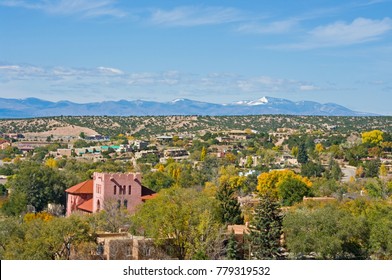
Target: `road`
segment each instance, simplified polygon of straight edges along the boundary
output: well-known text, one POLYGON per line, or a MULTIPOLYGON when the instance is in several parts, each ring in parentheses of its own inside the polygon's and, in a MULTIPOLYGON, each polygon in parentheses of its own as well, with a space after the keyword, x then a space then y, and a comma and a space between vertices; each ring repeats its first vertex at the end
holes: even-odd
POLYGON ((349 182, 351 177, 353 177, 355 178, 356 171, 356 167, 352 166, 347 166, 343 168, 341 168, 341 169, 344 175, 341 180, 343 182, 349 182))

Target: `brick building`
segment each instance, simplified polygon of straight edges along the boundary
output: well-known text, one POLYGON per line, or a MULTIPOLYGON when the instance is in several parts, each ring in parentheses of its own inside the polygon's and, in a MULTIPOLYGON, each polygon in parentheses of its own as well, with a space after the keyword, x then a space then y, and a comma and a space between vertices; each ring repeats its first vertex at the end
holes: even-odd
POLYGON ((76 211, 91 213, 98 212, 105 207, 105 202, 111 201, 117 203, 118 207, 125 207, 129 212, 133 213, 138 205, 147 200, 153 198, 156 194, 155 192, 141 185, 141 173, 101 173, 95 172, 93 175, 93 179, 85 181, 71 187, 66 190, 67 198, 66 212, 67 216, 76 211))

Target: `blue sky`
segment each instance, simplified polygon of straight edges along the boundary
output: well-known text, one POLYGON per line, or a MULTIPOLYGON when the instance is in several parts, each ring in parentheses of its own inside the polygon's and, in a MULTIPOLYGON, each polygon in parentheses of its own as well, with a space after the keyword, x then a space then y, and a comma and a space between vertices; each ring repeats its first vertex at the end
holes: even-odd
POLYGON ((392 115, 392 0, 312 1, 239 1, 202 1, 70 0, 0 0, 0 97, 11 98, 35 97, 52 101, 69 100, 80 103, 105 100, 136 99, 168 101, 178 98, 185 98, 220 103, 257 99, 263 96, 286 98, 294 101, 309 100, 325 103, 330 102, 341 104, 355 110, 392 115))

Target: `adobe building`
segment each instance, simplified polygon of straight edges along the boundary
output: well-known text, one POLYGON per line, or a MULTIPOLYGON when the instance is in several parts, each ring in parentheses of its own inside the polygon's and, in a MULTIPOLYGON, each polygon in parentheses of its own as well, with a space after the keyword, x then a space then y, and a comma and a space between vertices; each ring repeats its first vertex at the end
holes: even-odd
POLYGON ((147 200, 155 197, 156 193, 141 184, 141 173, 102 173, 94 172, 92 179, 80 183, 67 189, 66 215, 68 216, 77 211, 88 213, 94 213, 98 212, 105 207, 105 202, 111 201, 117 203, 118 208, 122 207, 126 208, 129 212, 134 213, 137 206, 147 200))
POLYGON ((154 260, 173 259, 168 254, 170 250, 166 243, 162 245, 156 245, 153 239, 140 236, 135 236, 128 233, 123 233, 97 233, 97 239, 98 247, 95 256, 96 259, 109 260, 154 260))

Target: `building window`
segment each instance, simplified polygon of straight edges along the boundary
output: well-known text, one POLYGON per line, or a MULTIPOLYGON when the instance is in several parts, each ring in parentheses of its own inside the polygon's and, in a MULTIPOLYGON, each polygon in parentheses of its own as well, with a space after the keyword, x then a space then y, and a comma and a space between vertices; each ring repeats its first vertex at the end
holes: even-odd
POLYGON ((118 200, 117 203, 117 208, 120 209, 121 205, 121 200, 118 200))
POLYGON ((100 211, 100 202, 101 201, 97 200, 97 212, 100 211))
POLYGON ((120 194, 125 195, 126 193, 126 186, 125 185, 121 187, 120 188, 120 194))
POLYGON ((128 201, 126 200, 124 200, 124 206, 126 209, 128 205, 128 201))
POLYGON ((128 257, 132 256, 132 250, 131 245, 128 245, 126 248, 126 256, 128 257))
POLYGON ((116 195, 117 191, 117 186, 115 184, 113 194, 116 195))
POLYGON ((131 185, 129 185, 128 188, 128 194, 131 195, 131 185))

